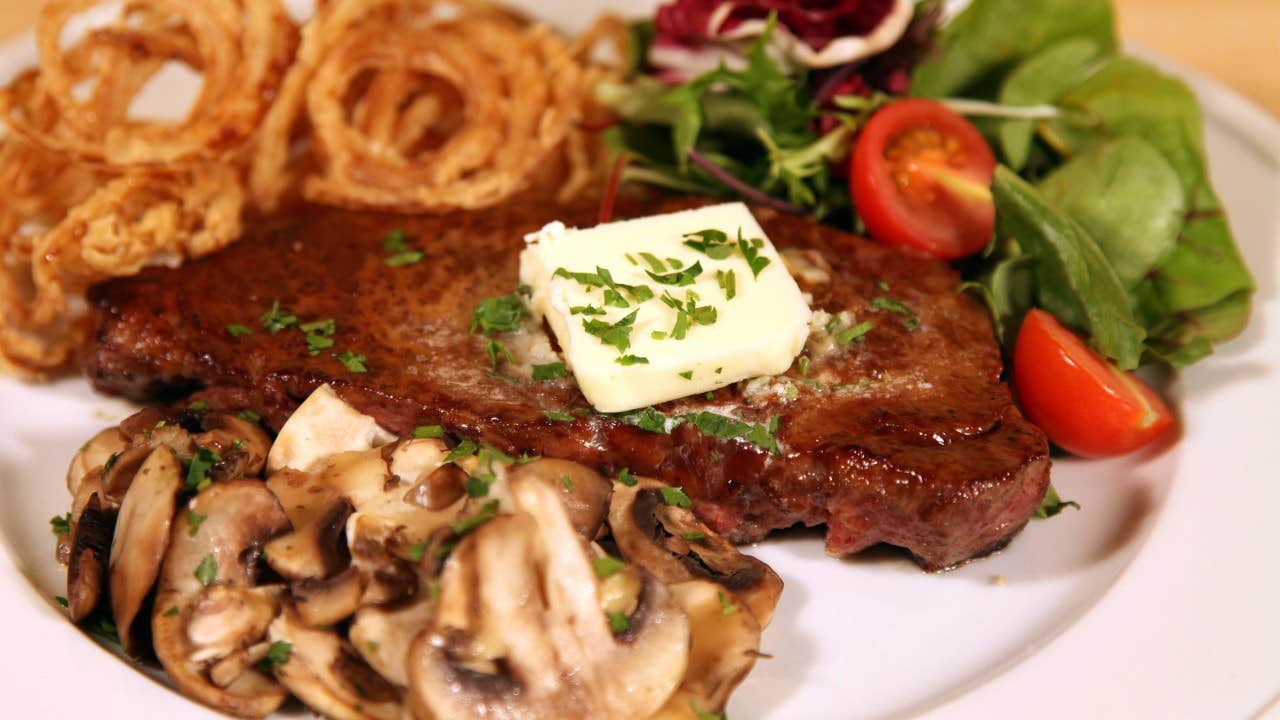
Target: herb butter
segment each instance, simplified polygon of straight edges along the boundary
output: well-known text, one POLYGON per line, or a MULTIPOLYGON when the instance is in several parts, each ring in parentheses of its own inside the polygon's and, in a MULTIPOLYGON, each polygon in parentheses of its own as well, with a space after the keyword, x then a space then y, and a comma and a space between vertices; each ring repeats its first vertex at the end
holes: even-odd
POLYGON ((520 260, 520 281, 529 289, 528 304, 535 317, 545 318, 561 347, 566 368, 572 372, 588 401, 600 412, 623 412, 709 391, 749 378, 781 374, 789 368, 808 339, 811 311, 783 261, 745 204, 732 203, 579 229, 553 223, 529 236, 520 260))

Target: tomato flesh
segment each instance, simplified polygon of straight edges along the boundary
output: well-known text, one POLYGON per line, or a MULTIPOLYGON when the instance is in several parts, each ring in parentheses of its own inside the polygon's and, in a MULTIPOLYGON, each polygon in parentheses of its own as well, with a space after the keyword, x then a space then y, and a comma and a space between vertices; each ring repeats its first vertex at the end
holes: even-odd
POLYGON ((972 255, 985 247, 994 232, 995 210, 990 190, 996 160, 988 144, 973 125, 935 100, 909 99, 892 102, 874 114, 855 143, 850 169, 851 193, 855 208, 873 239, 914 250, 941 259, 956 259, 972 255))
POLYGON ((1013 376, 1018 398, 1027 417, 1044 431, 1052 443, 1073 454, 1089 458, 1115 457, 1129 453, 1150 444, 1171 430, 1175 423, 1171 412, 1157 394, 1131 373, 1121 371, 1086 346, 1083 341, 1047 312, 1033 308, 1024 321, 1015 344, 1013 376))

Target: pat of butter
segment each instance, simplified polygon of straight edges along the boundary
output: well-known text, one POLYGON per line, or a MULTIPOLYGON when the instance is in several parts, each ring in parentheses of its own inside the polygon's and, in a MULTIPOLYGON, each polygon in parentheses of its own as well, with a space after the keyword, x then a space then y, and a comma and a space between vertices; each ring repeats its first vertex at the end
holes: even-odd
POLYGON ((531 290, 529 305, 535 316, 546 318, 585 397, 600 412, 623 412, 711 390, 748 378, 785 373, 806 343, 812 313, 773 245, 744 204, 732 203, 608 224, 588 229, 568 229, 558 222, 526 237, 527 247, 520 256, 520 281, 531 290), (706 240, 714 246, 701 250, 686 243, 706 240))

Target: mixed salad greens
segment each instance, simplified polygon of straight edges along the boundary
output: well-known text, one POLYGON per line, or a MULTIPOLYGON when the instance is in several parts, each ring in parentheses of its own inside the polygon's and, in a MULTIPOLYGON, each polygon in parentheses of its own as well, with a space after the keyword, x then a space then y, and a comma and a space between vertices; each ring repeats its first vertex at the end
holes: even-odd
POLYGON ((1122 372, 1153 363, 1182 368, 1210 355, 1215 345, 1238 334, 1247 322, 1254 285, 1208 177, 1201 111, 1185 83, 1119 51, 1109 0, 977 0, 943 25, 938 2, 909 3, 911 18, 886 48, 841 64, 816 67, 796 60, 826 49, 842 39, 812 35, 831 23, 885 44, 871 21, 890 22, 896 2, 848 0, 838 3, 680 0, 663 8, 656 22, 637 23, 632 29, 636 50, 628 79, 599 86, 597 98, 622 119, 607 136, 630 160, 624 178, 712 196, 735 196, 865 233, 866 214, 851 195, 850 156, 872 117, 904 96, 935 99, 976 126, 999 161, 988 188, 996 223, 984 250, 960 262, 969 288, 990 306, 1001 338, 1012 354, 1021 322, 1034 307, 1048 312, 1122 372), (699 57, 705 72, 673 74, 669 58, 699 57), (825 25, 801 22, 819 12, 840 16, 825 25), (663 47, 664 67, 651 62, 657 47, 663 47), (744 38, 752 22, 763 29, 744 38), (806 53, 788 52, 807 42, 806 53))

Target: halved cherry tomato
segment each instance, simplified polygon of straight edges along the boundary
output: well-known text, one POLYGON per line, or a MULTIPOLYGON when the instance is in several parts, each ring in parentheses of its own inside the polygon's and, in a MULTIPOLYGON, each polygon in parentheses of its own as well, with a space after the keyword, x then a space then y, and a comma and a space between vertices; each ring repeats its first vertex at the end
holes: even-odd
POLYGON ((1014 383, 1022 408, 1030 420, 1042 429, 1054 444, 1076 455, 1089 458, 1113 457, 1129 453, 1151 443, 1174 427, 1174 419, 1168 407, 1151 389, 1130 373, 1123 372, 1103 359, 1049 313, 1034 308, 1025 318, 1017 338, 1013 362, 1014 383))
POLYGON ((850 178, 853 203, 873 239, 890 244, 911 248, 933 257, 951 260, 973 255, 985 247, 994 232, 995 210, 990 188, 997 160, 983 137, 971 123, 934 100, 908 99, 892 102, 874 114, 858 138, 852 155, 850 178))

